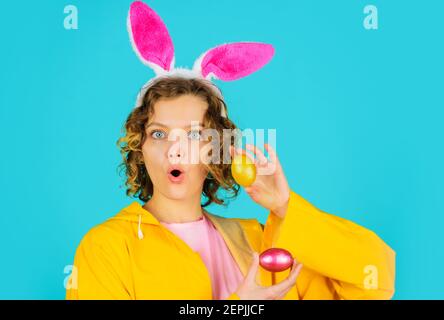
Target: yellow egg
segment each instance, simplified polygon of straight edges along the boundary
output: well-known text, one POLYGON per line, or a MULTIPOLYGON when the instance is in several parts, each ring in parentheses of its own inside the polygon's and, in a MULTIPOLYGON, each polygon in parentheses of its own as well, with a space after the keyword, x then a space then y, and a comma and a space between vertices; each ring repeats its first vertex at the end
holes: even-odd
POLYGON ((248 187, 255 181, 256 177, 256 167, 252 160, 245 155, 235 155, 232 161, 231 168, 231 172, 233 177, 238 184, 244 187, 248 187))

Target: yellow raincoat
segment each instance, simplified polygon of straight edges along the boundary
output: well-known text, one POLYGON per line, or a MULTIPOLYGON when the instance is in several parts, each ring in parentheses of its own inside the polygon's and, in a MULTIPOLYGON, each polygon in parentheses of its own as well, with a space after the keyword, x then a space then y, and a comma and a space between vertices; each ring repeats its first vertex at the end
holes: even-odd
MULTIPOLYGON (((373 232, 352 222, 321 211, 292 190, 286 215, 282 220, 271 211, 264 227, 255 219, 225 218, 211 214, 204 210, 204 214, 209 218, 223 237, 242 273, 246 275, 252 260, 252 251, 260 252, 271 247, 286 248, 303 266, 296 284, 283 299, 390 299, 394 293, 395 267, 395 252, 373 232)), ((213 299, 209 274, 200 256, 178 237, 160 224, 158 220, 135 201, 111 219, 93 228, 85 235, 76 251, 73 271, 69 279, 65 299, 213 299)), ((271 285, 271 273, 261 268, 256 281, 263 285, 271 285)), ((277 283, 289 274, 289 270, 275 274, 277 283)), ((228 299, 240 299, 234 292, 228 299)))

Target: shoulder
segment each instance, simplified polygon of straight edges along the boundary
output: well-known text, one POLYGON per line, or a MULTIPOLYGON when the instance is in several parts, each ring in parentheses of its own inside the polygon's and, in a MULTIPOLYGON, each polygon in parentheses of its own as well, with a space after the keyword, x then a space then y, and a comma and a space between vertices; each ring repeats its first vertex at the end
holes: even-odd
POLYGON ((127 251, 126 249, 131 239, 131 225, 128 221, 109 219, 90 228, 82 238, 77 249, 77 252, 81 251, 85 252, 97 252, 99 251, 111 254, 121 251, 127 251))

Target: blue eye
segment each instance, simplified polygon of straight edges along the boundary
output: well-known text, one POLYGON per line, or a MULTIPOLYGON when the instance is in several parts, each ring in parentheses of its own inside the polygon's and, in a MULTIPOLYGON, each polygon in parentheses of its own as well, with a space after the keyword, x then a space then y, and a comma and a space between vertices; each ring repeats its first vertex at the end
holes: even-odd
POLYGON ((200 140, 202 138, 201 133, 199 130, 193 130, 195 131, 190 131, 189 136, 190 139, 195 140, 200 140))
POLYGON ((155 139, 161 139, 165 136, 164 132, 157 130, 155 130, 151 132, 151 137, 153 137, 155 139))

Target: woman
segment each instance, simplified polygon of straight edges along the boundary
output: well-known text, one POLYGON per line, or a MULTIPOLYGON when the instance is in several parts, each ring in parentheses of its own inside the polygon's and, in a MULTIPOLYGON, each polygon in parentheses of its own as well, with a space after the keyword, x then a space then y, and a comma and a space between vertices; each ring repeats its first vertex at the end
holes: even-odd
MULTIPOLYGON (((231 176, 230 163, 204 163, 200 155, 207 153, 208 141, 202 132, 209 128, 221 132, 237 128, 226 116, 225 103, 212 84, 202 79, 189 79, 182 77, 161 77, 156 80, 143 95, 141 107, 133 109, 126 122, 125 135, 119 141, 124 162, 128 195, 138 197, 144 204, 135 201, 107 221, 91 229, 82 240, 76 252, 70 289, 66 293, 66 299, 390 299, 394 292, 395 252, 374 233, 354 223, 322 211, 291 190, 274 149, 266 145, 270 160, 257 148, 247 144, 247 149, 253 152, 256 169, 270 165, 276 166, 272 175, 257 175, 253 184, 245 189, 250 198, 270 212, 264 226, 255 219, 225 218, 213 215, 204 208, 212 203, 225 204, 216 193, 221 188, 237 196, 240 187, 231 176), (276 284, 272 284, 271 274, 259 266, 257 254, 271 247, 286 248, 295 258, 291 271, 276 273, 276 284), (199 155, 199 162, 181 161, 199 155), (175 130, 180 139, 168 139, 175 130), (199 127, 190 126, 191 121, 200 122, 199 127), (196 142, 197 148, 190 147, 190 141, 196 142), (201 195, 208 200, 201 205, 201 195)), ((229 143, 231 155, 247 151, 234 149, 231 137, 229 143)), ((221 141, 220 155, 224 154, 224 141, 221 141)))

